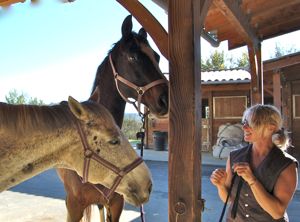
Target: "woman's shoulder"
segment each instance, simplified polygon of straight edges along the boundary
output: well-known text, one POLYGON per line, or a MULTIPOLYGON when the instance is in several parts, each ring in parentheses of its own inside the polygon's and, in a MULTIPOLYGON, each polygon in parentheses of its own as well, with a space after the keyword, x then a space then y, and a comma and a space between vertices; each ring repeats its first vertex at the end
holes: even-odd
POLYGON ((285 163, 288 165, 292 163, 295 163, 298 168, 298 163, 297 159, 285 151, 280 149, 281 148, 274 147, 272 151, 271 156, 272 160, 276 160, 277 164, 278 162, 285 163))
POLYGON ((289 161, 295 163, 297 168, 299 167, 299 163, 296 158, 291 155, 285 151, 282 151, 284 158, 289 159, 287 160, 291 160, 289 161))

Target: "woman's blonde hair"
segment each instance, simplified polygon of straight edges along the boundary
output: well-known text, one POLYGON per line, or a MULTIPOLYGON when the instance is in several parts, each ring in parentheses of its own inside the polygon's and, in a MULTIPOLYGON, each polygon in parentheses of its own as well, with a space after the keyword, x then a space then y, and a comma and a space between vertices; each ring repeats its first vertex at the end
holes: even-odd
POLYGON ((262 132, 263 134, 266 127, 266 126, 271 125, 275 126, 275 130, 272 136, 272 141, 278 148, 285 149, 290 145, 289 143, 289 139, 288 132, 282 128, 283 121, 280 112, 276 107, 271 105, 267 105, 257 104, 246 109, 243 115, 243 121, 247 121, 250 127, 262 132))

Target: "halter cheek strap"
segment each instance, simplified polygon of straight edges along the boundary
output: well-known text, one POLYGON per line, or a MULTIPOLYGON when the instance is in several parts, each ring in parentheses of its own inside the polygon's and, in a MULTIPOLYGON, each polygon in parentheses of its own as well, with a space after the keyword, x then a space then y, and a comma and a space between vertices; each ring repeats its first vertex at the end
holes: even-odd
POLYGON ((92 159, 99 163, 108 169, 114 172, 117 176, 114 180, 112 187, 110 189, 106 188, 103 188, 103 190, 98 189, 96 186, 94 186, 98 191, 102 193, 108 203, 111 197, 111 196, 114 192, 120 183, 124 176, 135 168, 143 162, 143 158, 139 157, 131 163, 123 168, 121 169, 106 160, 90 149, 85 135, 80 124, 79 120, 76 119, 75 122, 77 130, 80 136, 84 151, 84 160, 83 173, 83 177, 82 182, 87 184, 88 180, 89 167, 91 159, 92 159))
POLYGON ((109 59, 110 63, 113 73, 116 85, 116 87, 120 95, 123 99, 125 101, 131 104, 133 104, 136 109, 137 109, 138 113, 142 113, 140 109, 142 97, 146 91, 155 86, 161 84, 168 84, 168 81, 165 79, 159 79, 152 82, 144 86, 138 86, 124 78, 117 73, 112 61, 111 54, 109 54, 109 59), (118 81, 119 81, 133 89, 137 92, 138 96, 137 100, 133 102, 134 101, 130 101, 127 97, 126 98, 120 90, 118 81), (136 104, 137 101, 137 106, 136 104))

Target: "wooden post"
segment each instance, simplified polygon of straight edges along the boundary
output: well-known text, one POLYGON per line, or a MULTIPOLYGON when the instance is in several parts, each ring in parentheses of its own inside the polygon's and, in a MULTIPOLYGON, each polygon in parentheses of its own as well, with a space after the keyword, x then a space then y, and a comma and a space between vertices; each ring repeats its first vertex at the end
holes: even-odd
POLYGON ((274 73, 273 74, 273 98, 274 106, 275 106, 281 111, 282 102, 282 98, 281 79, 280 73, 278 70, 274 73))
POLYGON ((250 88, 251 96, 251 103, 252 105, 260 103, 262 104, 264 103, 263 98, 263 72, 263 68, 261 56, 261 44, 256 45, 258 46, 248 45, 248 50, 250 66, 251 81, 250 85, 251 89, 250 88))
POLYGON ((201 95, 200 48, 200 28, 204 22, 200 20, 200 10, 201 12, 200 0, 173 0, 169 2, 169 48, 170 88, 169 143, 169 222, 197 222, 201 221, 201 210, 203 206, 201 204, 201 100, 200 93, 201 95))

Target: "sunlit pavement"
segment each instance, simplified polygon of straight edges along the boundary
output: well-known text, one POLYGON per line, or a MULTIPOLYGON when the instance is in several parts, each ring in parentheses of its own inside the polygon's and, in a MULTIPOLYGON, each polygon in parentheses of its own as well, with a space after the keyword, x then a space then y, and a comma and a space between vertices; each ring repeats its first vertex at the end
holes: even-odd
MULTIPOLYGON (((15 222, 64 222, 66 218, 66 210, 64 200, 65 193, 62 184, 56 174, 55 170, 49 170, 19 185, 8 191, 0 193, 0 221, 15 222)), ((145 217, 147 222, 168 222, 168 170, 167 157, 168 153, 165 151, 152 151, 146 150, 144 158, 152 173, 154 182, 153 191, 149 202, 144 205, 145 217)), ((202 222, 217 222, 223 205, 217 195, 217 191, 211 184, 209 180, 209 176, 214 168, 224 166, 225 160, 217 160, 213 158, 208 154, 204 154, 202 160, 203 164, 202 171, 202 198, 206 199, 205 206, 205 210, 202 214, 202 222)), ((141 222, 139 209, 126 204, 125 209, 122 214, 121 222, 141 222)), ((300 213, 299 209, 300 203, 300 192, 294 198, 288 209, 291 222, 297 222, 300 217, 300 213)), ((94 213, 94 221, 99 222, 99 214, 96 206, 93 211, 94 213)))

